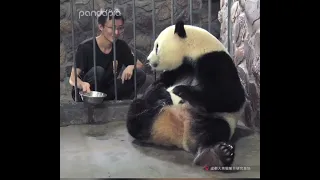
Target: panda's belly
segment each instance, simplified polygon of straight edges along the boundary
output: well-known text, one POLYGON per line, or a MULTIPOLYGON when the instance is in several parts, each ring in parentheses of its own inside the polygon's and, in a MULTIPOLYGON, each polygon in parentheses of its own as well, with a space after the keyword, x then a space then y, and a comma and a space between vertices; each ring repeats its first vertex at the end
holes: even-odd
POLYGON ((177 86, 175 85, 173 86, 172 86, 168 88, 167 89, 168 92, 170 93, 171 99, 174 105, 179 104, 180 104, 180 103, 182 100, 182 98, 173 93, 172 94, 172 90, 177 86))

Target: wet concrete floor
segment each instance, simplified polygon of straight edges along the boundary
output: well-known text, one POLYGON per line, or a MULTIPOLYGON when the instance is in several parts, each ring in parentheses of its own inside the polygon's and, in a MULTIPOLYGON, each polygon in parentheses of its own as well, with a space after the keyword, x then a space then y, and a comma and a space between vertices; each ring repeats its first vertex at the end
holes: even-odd
POLYGON ((127 133, 125 127, 125 121, 115 121, 100 125, 75 125, 64 127, 60 127, 60 177, 63 178, 206 178, 210 177, 225 178, 260 178, 260 135, 255 133, 251 134, 247 131, 243 129, 237 129, 236 133, 239 138, 236 144, 236 153, 234 167, 244 168, 244 170, 232 173, 212 172, 204 171, 202 167, 196 166, 192 166, 192 155, 181 150, 170 150, 157 147, 140 145, 134 141, 127 133))

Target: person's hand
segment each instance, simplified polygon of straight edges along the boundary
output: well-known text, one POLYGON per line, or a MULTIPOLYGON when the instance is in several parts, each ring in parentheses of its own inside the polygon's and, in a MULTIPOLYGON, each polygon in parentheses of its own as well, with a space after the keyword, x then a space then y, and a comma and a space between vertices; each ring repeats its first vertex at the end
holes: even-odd
POLYGON ((86 82, 82 82, 81 84, 81 88, 83 92, 85 92, 89 93, 91 91, 90 86, 90 84, 86 82))
POLYGON ((121 79, 122 79, 122 83, 124 83, 125 80, 130 80, 132 76, 134 67, 133 65, 129 65, 131 66, 127 66, 125 70, 123 71, 121 79))

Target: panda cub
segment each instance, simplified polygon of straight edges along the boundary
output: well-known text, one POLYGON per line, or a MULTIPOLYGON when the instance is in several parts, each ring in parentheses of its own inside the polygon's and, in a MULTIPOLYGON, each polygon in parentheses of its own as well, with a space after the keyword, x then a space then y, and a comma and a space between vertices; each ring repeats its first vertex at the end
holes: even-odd
POLYGON ((142 97, 133 101, 129 108, 127 119, 127 125, 128 133, 134 138, 138 140, 154 144, 166 146, 175 146, 191 153, 195 155, 194 163, 198 165, 219 166, 229 166, 233 163, 234 157, 234 147, 228 142, 233 135, 243 107, 245 102, 245 93, 236 68, 232 59, 225 49, 221 42, 211 34, 205 30, 195 26, 185 25, 181 20, 174 25, 168 27, 161 32, 154 43, 154 47, 148 58, 149 63, 153 69, 160 71, 164 71, 160 76, 160 78, 151 85, 142 97))

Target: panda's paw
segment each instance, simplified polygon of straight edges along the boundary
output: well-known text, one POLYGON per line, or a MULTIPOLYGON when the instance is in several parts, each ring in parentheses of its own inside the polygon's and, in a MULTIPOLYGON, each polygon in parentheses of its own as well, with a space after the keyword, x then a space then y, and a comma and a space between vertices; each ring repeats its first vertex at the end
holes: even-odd
POLYGON ((166 89, 164 84, 162 83, 157 83, 159 84, 152 85, 152 87, 147 91, 145 96, 148 98, 151 96, 153 97, 157 97, 160 94, 164 94, 162 93, 166 92, 166 89))
POLYGON ((231 166, 232 162, 233 164, 234 158, 235 150, 234 146, 228 143, 224 142, 220 142, 214 146, 215 150, 218 155, 223 166, 231 166))
POLYGON ((193 163, 200 166, 217 167, 231 166, 234 160, 234 147, 230 144, 224 142, 220 142, 215 145, 216 146, 204 148, 199 149, 193 163))
POLYGON ((190 90, 189 86, 181 85, 177 86, 173 89, 173 90, 172 92, 183 99, 188 98, 186 97, 190 97, 190 90))

